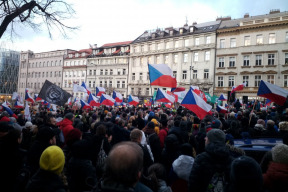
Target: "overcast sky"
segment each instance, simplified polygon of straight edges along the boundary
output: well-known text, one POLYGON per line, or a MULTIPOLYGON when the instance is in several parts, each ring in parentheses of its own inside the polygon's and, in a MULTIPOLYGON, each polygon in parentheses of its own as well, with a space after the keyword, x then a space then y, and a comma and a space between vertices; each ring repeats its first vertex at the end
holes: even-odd
POLYGON ((0 46, 19 51, 24 51, 29 50, 37 52, 49 51, 63 49, 73 49, 77 50, 89 48, 89 44, 96 44, 100 46, 107 43, 110 43, 134 40, 146 30, 152 30, 157 28, 176 27, 182 27, 186 22, 186 17, 190 26, 195 21, 198 23, 213 21, 218 17, 230 16, 234 19, 243 17, 246 12, 252 16, 266 14, 272 9, 280 9, 281 12, 288 11, 288 0, 192 0, 121 0, 66 0, 71 3, 76 12, 75 17, 65 22, 73 26, 79 26, 79 30, 69 33, 69 39, 65 39, 57 34, 57 32, 54 33, 53 39, 50 39, 46 30, 38 31, 34 31, 26 26, 17 29, 18 36, 14 38, 12 42, 8 40, 8 34, 2 37, 0 46))

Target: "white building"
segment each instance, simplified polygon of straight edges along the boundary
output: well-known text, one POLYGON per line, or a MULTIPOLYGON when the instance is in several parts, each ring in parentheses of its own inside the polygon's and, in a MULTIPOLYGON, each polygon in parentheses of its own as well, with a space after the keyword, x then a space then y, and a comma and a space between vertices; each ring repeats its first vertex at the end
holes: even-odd
POLYGON ((243 18, 223 21, 217 31, 217 46, 215 78, 215 87, 214 92, 219 95, 222 93, 228 94, 228 91, 231 91, 232 86, 236 86, 246 82, 247 86, 244 90, 236 93, 236 97, 244 100, 256 98, 260 81, 263 80, 281 87, 288 87, 288 12, 281 12, 278 10, 272 10, 269 14, 257 16, 250 16, 246 13, 243 18))
POLYGON ((138 96, 151 96, 157 87, 153 86, 151 91, 150 85, 148 67, 148 63, 155 64, 165 63, 172 69, 173 73, 177 80, 177 86, 188 88, 192 85, 198 85, 202 91, 213 93, 214 70, 216 41, 216 30, 219 26, 221 21, 219 20, 200 24, 194 23, 191 26, 185 25, 183 27, 177 28, 170 27, 163 30, 159 29, 152 31, 146 31, 131 44, 131 50, 129 68, 129 93, 138 96))
POLYGON ((84 94, 85 93, 79 92, 73 93, 73 83, 80 85, 83 83, 81 82, 86 82, 87 61, 87 57, 92 53, 92 49, 84 49, 82 50, 76 51, 72 51, 66 56, 64 60, 63 73, 63 89, 70 93, 75 97, 79 96, 77 97, 83 98, 84 94))
POLYGON ((127 42, 109 43, 97 48, 97 47, 93 48, 93 52, 87 59, 87 79, 88 85, 92 90, 95 94, 96 86, 103 87, 106 89, 107 94, 111 95, 114 90, 121 93, 125 98, 127 95, 127 90, 128 68, 130 48, 130 43, 133 41, 125 41, 127 42))
POLYGON ((31 51, 22 51, 20 55, 19 75, 18 82, 18 92, 22 97, 25 96, 25 88, 28 88, 31 94, 39 93, 46 79, 62 88, 62 71, 63 61, 65 56, 72 50, 67 49, 65 50, 58 50, 47 52, 35 53, 31 51))

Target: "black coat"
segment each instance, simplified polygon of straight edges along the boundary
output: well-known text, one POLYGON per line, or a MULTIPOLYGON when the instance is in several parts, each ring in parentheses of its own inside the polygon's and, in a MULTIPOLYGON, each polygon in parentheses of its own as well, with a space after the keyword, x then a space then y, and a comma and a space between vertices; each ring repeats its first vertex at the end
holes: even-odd
POLYGON ((205 149, 206 151, 198 155, 195 160, 191 171, 188 183, 189 189, 189 191, 198 192, 206 191, 209 184, 214 173, 219 172, 224 172, 226 177, 226 181, 229 181, 230 166, 233 159, 230 155, 229 152, 228 148, 226 148, 225 144, 211 143, 209 143, 206 147, 205 149))

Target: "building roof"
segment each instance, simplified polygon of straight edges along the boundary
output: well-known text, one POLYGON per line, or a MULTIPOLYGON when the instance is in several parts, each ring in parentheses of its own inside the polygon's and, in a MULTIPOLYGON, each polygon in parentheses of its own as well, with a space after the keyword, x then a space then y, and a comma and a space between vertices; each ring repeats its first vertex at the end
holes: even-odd
POLYGON ((84 49, 77 51, 73 51, 69 52, 67 57, 64 59, 68 59, 83 58, 87 58, 91 53, 92 55, 92 49, 90 48, 88 49, 84 49), (86 53, 85 56, 82 56, 82 53, 86 53), (79 56, 77 58, 76 55, 78 52, 79 56), (71 54, 73 54, 73 56, 71 57, 68 56, 71 54))
POLYGON ((110 47, 123 46, 129 45, 129 44, 133 42, 131 41, 126 41, 124 42, 120 42, 112 43, 108 43, 101 46, 100 48, 106 48, 110 47))

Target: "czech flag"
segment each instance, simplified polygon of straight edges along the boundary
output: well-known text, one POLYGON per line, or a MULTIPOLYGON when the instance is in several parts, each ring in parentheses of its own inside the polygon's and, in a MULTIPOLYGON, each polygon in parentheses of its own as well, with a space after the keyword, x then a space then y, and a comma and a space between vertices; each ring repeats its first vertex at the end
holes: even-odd
POLYGON ((230 91, 230 95, 231 97, 232 93, 234 93, 234 92, 243 90, 246 85, 246 81, 245 83, 243 83, 237 86, 238 87, 233 86, 231 92, 230 91))
POLYGON ((87 92, 88 96, 91 92, 91 91, 88 86, 87 86, 85 82, 82 82, 81 86, 84 87, 87 92))
POLYGON ((218 100, 223 101, 227 101, 227 97, 223 94, 221 94, 219 98, 218 99, 218 100))
POLYGON ((92 106, 99 107, 100 105, 100 104, 97 98, 90 93, 88 98, 88 102, 90 106, 92 106))
POLYGON ((108 106, 113 106, 115 102, 115 101, 111 96, 104 94, 102 94, 100 98, 100 104, 108 106))
POLYGON ((75 97, 74 102, 75 103, 79 103, 80 101, 81 100, 77 97, 75 97))
MULTIPOLYGON (((194 89, 193 92, 194 92, 199 96, 206 102, 207 102, 207 97, 206 99, 205 93, 204 93, 198 89, 194 89)), ((192 88, 191 87, 191 89, 192 89, 192 88)))
POLYGON ((25 92, 25 100, 29 102, 34 103, 35 102, 33 98, 32 98, 28 92, 28 89, 26 89, 25 92))
POLYGON ((167 91, 167 94, 173 96, 175 99, 174 103, 175 101, 177 104, 178 100, 178 95, 176 93, 181 93, 179 92, 175 92, 175 94, 173 92, 169 91, 167 91))
POLYGON ((271 100, 267 99, 265 104, 265 108, 267 106, 271 106, 272 102, 271 100))
POLYGON ((115 101, 120 103, 123 102, 123 97, 121 93, 114 91, 113 90, 113 95, 112 96, 114 100, 115 98, 115 101))
POLYGON ((96 96, 102 96, 100 95, 105 94, 105 88, 101 87, 96 87, 96 96))
POLYGON ((211 114, 211 112, 212 106, 208 104, 199 96, 191 89, 187 92, 187 93, 182 102, 181 105, 186 108, 193 112, 201 119, 203 119, 206 115, 211 114))
POLYGON ((178 87, 174 88, 171 88, 171 92, 174 92, 172 93, 176 92, 180 92, 185 91, 185 88, 183 87, 178 87))
POLYGON ((170 103, 174 103, 175 99, 173 96, 166 93, 159 88, 158 89, 156 96, 155 101, 159 102, 170 103))
POLYGON ((216 110, 218 113, 227 113, 227 109, 224 107, 217 105, 216 110))
POLYGON ((138 98, 138 97, 130 95, 129 94, 128 101, 129 106, 130 105, 134 105, 135 106, 140 102, 138 98))
POLYGON ((16 101, 14 105, 14 108, 19 108, 17 109, 24 108, 24 104, 22 104, 18 101, 16 101))
POLYGON ((86 102, 81 99, 80 98, 81 108, 82 109, 91 109, 91 106, 86 102))
POLYGON ((166 108, 171 108, 172 106, 172 104, 170 103, 168 103, 166 104, 165 105, 166 108))
POLYGON ((69 104, 67 105, 72 105, 72 100, 70 96, 67 102, 69 104))
POLYGON ((285 104, 287 96, 288 96, 288 91, 279 87, 279 86, 272 84, 269 83, 262 80, 261 80, 258 91, 257 96, 263 97, 269 99, 269 100, 274 102, 279 105, 283 106, 285 104))
POLYGON ((229 105, 227 104, 225 104, 225 108, 229 108, 229 105))
POLYGON ((4 103, 2 105, 3 109, 7 111, 10 116, 13 116, 14 112, 4 103))
POLYGON ((175 77, 173 77, 173 73, 171 69, 165 64, 148 64, 149 73, 150 83, 151 85, 155 85, 165 87, 169 87, 173 88, 177 87, 177 82, 175 77))

